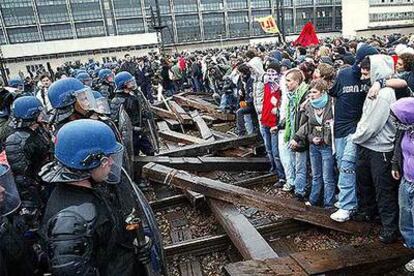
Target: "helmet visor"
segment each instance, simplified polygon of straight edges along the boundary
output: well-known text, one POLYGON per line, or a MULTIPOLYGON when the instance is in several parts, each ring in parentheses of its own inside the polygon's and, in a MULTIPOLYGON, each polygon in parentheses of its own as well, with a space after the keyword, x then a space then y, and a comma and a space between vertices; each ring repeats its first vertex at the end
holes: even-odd
POLYGON ((2 164, 0 167, 0 216, 5 216, 10 214, 16 211, 20 206, 21 202, 19 194, 10 169, 7 165, 2 164))
POLYGON ((86 88, 75 92, 75 95, 77 102, 82 109, 86 111, 95 111, 97 110, 96 101, 93 94, 92 90, 90 88, 86 88))
POLYGON ((107 177, 106 182, 112 184, 116 184, 120 182, 123 162, 123 154, 124 150, 122 146, 118 152, 112 154, 107 157, 111 165, 110 171, 107 177))
POLYGON ((126 84, 124 86, 129 89, 132 90, 136 90, 137 88, 137 84, 135 78, 133 77, 132 79, 124 83, 126 84))
POLYGON ((107 115, 111 114, 109 104, 107 98, 103 97, 96 99, 96 112, 99 114, 107 115))

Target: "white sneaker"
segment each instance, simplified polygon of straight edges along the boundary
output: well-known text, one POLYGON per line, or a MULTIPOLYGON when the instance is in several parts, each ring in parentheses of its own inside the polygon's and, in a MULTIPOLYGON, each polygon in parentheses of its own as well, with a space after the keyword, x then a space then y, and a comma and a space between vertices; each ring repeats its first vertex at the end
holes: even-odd
POLYGON ((308 201, 306 201, 305 204, 307 206, 312 206, 312 204, 308 201))
POLYGON ((334 207, 338 209, 340 209, 340 205, 338 200, 337 202, 334 203, 334 207))
POLYGON ((289 192, 293 190, 294 188, 295 187, 289 184, 291 183, 285 183, 282 189, 282 191, 289 192))
POLYGON ((350 219, 350 214, 352 213, 348 210, 340 209, 338 209, 335 213, 331 214, 330 218, 338 222, 344 222, 350 219))
POLYGON ((404 266, 404 267, 407 272, 413 273, 414 271, 414 259, 410 261, 404 266))

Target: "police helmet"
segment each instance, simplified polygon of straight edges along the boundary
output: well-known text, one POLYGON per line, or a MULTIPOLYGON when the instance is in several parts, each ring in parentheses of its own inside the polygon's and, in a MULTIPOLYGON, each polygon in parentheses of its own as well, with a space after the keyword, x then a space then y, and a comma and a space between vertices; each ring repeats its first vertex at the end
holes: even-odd
POLYGON ((77 79, 83 83, 84 85, 91 86, 92 82, 92 78, 91 77, 88 73, 84 72, 82 73, 78 73, 76 77, 76 79, 77 79))
POLYGON ((14 88, 19 89, 17 88, 23 89, 24 85, 24 81, 18 76, 16 77, 11 78, 8 82, 9 86, 14 88))
POLYGON ((12 109, 12 115, 15 119, 26 120, 35 120, 43 109, 43 107, 41 103, 36 97, 32 96, 23 96, 18 98, 13 102, 12 109))
POLYGON ((125 71, 123 71, 115 75, 115 83, 116 87, 118 90, 123 89, 128 82, 132 82, 133 80, 135 83, 135 79, 129 72, 125 71))
POLYGON ((106 79, 108 76, 113 75, 113 74, 112 70, 105 68, 107 69, 101 69, 98 74, 98 78, 102 81, 106 79))
POLYGON ((122 144, 118 143, 114 133, 110 127, 104 123, 96 120, 86 119, 80 119, 66 124, 58 131, 55 144, 55 158, 63 165, 71 169, 85 171, 97 168, 105 157, 112 159, 111 171, 108 182, 115 182, 119 181, 121 172, 123 148, 122 144))
POLYGON ((67 78, 65 79, 61 79, 55 82, 49 87, 48 92, 48 97, 53 108, 57 109, 66 107, 72 105, 76 100, 75 92, 86 89, 82 82, 77 79, 73 78, 67 78))

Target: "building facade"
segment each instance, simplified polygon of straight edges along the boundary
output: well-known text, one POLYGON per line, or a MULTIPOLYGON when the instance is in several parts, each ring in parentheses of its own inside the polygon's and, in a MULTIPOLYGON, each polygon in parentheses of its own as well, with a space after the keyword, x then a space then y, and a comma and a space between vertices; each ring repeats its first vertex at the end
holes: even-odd
POLYGON ((0 0, 0 44, 5 61, 9 64, 19 62, 28 62, 42 59, 67 58, 85 60, 87 56, 101 54, 102 58, 118 58, 127 51, 146 49, 157 46, 157 40, 148 41, 146 35, 139 39, 139 36, 155 32, 153 27, 160 15, 162 26, 166 26, 161 32, 160 36, 167 47, 188 45, 200 43, 205 44, 210 43, 225 44, 232 41, 248 41, 252 38, 270 37, 275 36, 264 33, 255 18, 273 15, 279 27, 286 35, 299 33, 306 22, 312 21, 319 32, 340 32, 342 27, 341 12, 341 0, 157 0, 0 0), (59 50, 39 58, 38 48, 29 45, 39 45, 47 49, 55 41, 61 41, 59 50), (114 40, 126 40, 119 38, 125 35, 136 35, 137 37, 117 50, 112 48, 114 40), (101 51, 89 46, 93 41, 88 40, 98 37, 103 41, 101 51), (72 43, 84 45, 86 49, 72 52, 70 47, 64 47, 72 43), (17 51, 16 44, 26 44, 26 49, 17 51))
POLYGON ((375 34, 379 35, 389 33, 404 33, 408 34, 414 32, 414 0, 347 0, 342 3, 343 17, 343 35, 347 37, 363 36, 375 34))

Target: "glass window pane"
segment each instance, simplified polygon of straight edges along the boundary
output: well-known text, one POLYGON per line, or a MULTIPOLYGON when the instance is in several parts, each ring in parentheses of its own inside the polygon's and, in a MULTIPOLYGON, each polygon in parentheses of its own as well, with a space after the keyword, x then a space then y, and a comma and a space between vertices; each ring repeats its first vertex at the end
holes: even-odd
POLYGON ((229 31, 230 37, 244 37, 249 35, 249 22, 248 13, 246 12, 230 12, 228 13, 228 17, 229 31))
POLYGON ((204 35, 205 39, 209 40, 212 39, 218 39, 225 38, 226 32, 225 27, 224 14, 222 13, 210 13, 208 14, 203 14, 203 19, 204 35))
POLYGON ((121 20, 117 20, 118 32, 118 34, 124 34, 141 33, 145 32, 143 19, 125 19, 121 20))
POLYGON ((198 15, 188 15, 184 16, 176 16, 176 24, 177 28, 178 42, 186 42, 200 40, 200 28, 199 19, 198 15))
POLYGON ((36 27, 28 27, 26 28, 17 28, 9 29, 8 31, 10 42, 11 44, 15 43, 19 43, 32 42, 40 41, 40 39, 38 31, 36 27))

